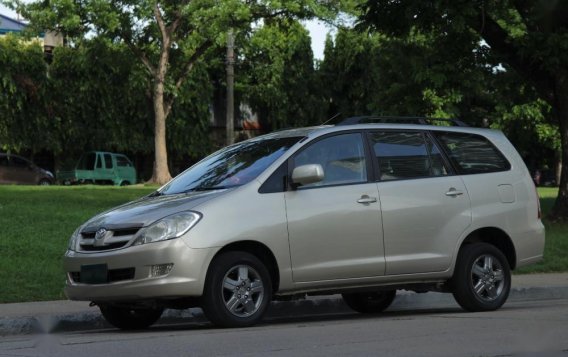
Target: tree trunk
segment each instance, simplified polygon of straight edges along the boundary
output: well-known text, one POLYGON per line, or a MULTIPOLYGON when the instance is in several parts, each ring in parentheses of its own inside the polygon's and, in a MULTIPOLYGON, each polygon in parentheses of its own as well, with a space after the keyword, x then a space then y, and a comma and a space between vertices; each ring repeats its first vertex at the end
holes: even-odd
POLYGON ((155 158, 153 171, 153 175, 150 182, 162 185, 171 180, 171 175, 169 171, 168 162, 166 140, 166 113, 164 105, 164 80, 161 78, 156 78, 154 86, 154 95, 153 99, 155 120, 155 134, 154 138, 155 150, 155 158))
POLYGON ((554 173, 555 183, 557 184, 560 182, 562 169, 563 166, 561 152, 557 152, 555 156, 556 156, 554 169, 554 173))
POLYGON ((568 163, 568 74, 558 75, 557 76, 555 81, 554 100, 553 110, 558 120, 561 139, 561 158, 564 165, 562 165, 559 186, 559 191, 550 216, 554 221, 564 221, 568 220, 568 165, 565 163, 568 163))
POLYGON ((234 54, 234 46, 235 36, 232 29, 228 32, 227 47, 226 70, 227 91, 226 110, 226 145, 228 146, 234 143, 234 74, 234 61, 235 63, 234 54))

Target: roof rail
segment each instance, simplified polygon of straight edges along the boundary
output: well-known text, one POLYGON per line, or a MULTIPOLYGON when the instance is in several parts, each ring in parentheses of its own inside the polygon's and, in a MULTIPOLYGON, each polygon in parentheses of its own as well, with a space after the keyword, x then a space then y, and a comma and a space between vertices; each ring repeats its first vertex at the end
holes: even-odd
POLYGON ((415 117, 407 116, 409 117, 395 116, 359 116, 355 117, 348 118, 335 125, 339 126, 361 124, 379 122, 379 123, 400 122, 409 122, 424 125, 433 125, 428 122, 436 121, 447 122, 453 124, 454 126, 467 127, 469 126, 462 121, 457 119, 432 118, 430 117, 415 117))

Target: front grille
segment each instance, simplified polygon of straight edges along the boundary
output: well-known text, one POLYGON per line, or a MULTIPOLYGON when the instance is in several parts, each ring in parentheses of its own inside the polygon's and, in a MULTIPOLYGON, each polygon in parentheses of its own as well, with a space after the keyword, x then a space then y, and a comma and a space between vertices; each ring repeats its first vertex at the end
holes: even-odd
MULTIPOLYGON (((114 269, 108 270, 107 277, 107 282, 109 283, 135 279, 134 278, 135 274, 135 268, 125 268, 121 269, 114 269)), ((71 272, 69 273, 71 280, 75 283, 83 283, 81 280, 81 272, 71 272)))
POLYGON ((81 244, 81 250, 84 251, 101 251, 121 248, 129 242, 120 242, 118 243, 114 243, 103 246, 98 247, 91 244, 81 244))
POLYGON ((116 230, 114 231, 114 235, 115 237, 122 236, 131 236, 137 233, 140 228, 134 228, 130 229, 124 229, 116 230))
POLYGON ((111 250, 123 248, 127 245, 140 229, 140 225, 135 227, 130 227, 115 229, 113 230, 109 229, 103 236, 102 240, 97 240, 96 231, 92 231, 92 230, 81 232, 81 238, 79 244, 79 250, 83 252, 95 252, 111 250))
POLYGON ((135 272, 135 268, 126 268, 122 269, 119 269, 109 270, 108 275, 108 281, 111 282, 116 282, 126 280, 130 280, 134 279, 135 272))
POLYGON ((83 238, 91 239, 95 238, 96 232, 85 232, 81 233, 81 235, 83 238))

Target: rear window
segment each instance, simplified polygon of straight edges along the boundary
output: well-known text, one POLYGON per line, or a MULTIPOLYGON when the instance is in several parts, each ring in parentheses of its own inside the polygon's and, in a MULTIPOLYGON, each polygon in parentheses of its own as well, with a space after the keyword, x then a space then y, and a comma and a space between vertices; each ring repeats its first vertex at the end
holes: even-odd
POLYGON ((95 166, 96 156, 97 155, 93 152, 85 154, 81 157, 81 158, 76 168, 79 170, 93 170, 95 166))
POLYGON ((434 134, 446 149, 448 154, 458 170, 460 174, 474 174, 505 171, 510 170, 511 166, 501 152, 487 139, 479 135, 460 133, 439 132, 434 134))

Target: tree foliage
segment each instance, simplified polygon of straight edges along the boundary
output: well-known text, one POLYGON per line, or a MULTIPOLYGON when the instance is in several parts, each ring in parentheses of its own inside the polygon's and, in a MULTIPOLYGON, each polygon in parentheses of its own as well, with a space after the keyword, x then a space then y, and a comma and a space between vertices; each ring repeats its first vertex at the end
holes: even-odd
MULTIPOLYGON (((400 1, 378 0, 379 1, 365 1, 361 18, 363 24, 374 30, 392 37, 403 38, 414 32, 436 37, 447 45, 438 49, 455 54, 454 61, 470 57, 472 50, 470 41, 464 41, 464 36, 472 38, 478 43, 483 39, 487 45, 487 51, 508 70, 513 70, 529 85, 536 90, 540 98, 551 106, 551 114, 559 126, 562 146, 562 157, 564 163, 568 162, 568 66, 568 6, 568 2, 544 0, 533 1, 515 0, 495 1, 475 0, 458 0, 450 2, 441 0, 427 1, 416 0, 400 1)), ((559 194, 551 215, 555 218, 564 219, 568 217, 568 165, 564 164, 562 171, 559 194)))
POLYGON ((299 22, 287 20, 282 22, 270 22, 256 29, 244 44, 238 67, 239 73, 237 85, 244 101, 251 105, 252 108, 259 116, 263 129, 276 129, 312 125, 320 123, 324 120, 325 111, 320 110, 324 100, 318 93, 318 86, 310 38, 307 30, 299 22))
MULTIPOLYGON (((86 41, 76 48, 65 47, 55 48, 50 66, 46 65, 41 47, 36 43, 28 43, 19 38, 8 37, 0 40, 2 91, 7 94, 0 98, 0 104, 3 114, 0 118, 0 141, 3 150, 19 152, 23 150, 31 154, 44 150, 52 153, 59 158, 57 166, 73 164, 82 153, 89 150, 106 150, 145 155, 152 154, 153 120, 152 111, 151 84, 142 65, 123 44, 111 42, 103 38, 96 38, 86 41)), ((180 98, 172 108, 171 119, 168 123, 168 141, 174 152, 173 161, 185 158, 196 160, 205 154, 210 148, 207 138, 209 107, 212 92, 207 66, 199 64, 190 76, 190 80, 180 88, 180 98)))
POLYGON ((320 67, 320 73, 324 90, 331 103, 330 114, 340 112, 347 116, 366 114, 414 116, 419 115, 444 118, 451 117, 459 117, 470 122, 480 122, 488 113, 488 104, 492 88, 487 86, 486 79, 492 75, 491 65, 489 65, 482 46, 474 47, 474 41, 465 38, 473 49, 469 57, 449 62, 447 57, 454 58, 451 53, 439 50, 445 46, 436 37, 414 32, 400 38, 394 38, 383 34, 349 29, 339 29, 334 41, 330 37, 326 43, 325 58, 320 67))
POLYGON ((0 90, 2 94, 0 98, 0 149, 8 151, 18 151, 25 147, 33 153, 46 146, 56 146, 59 142, 51 135, 60 128, 58 123, 50 119, 44 109, 50 98, 51 93, 42 49, 35 41, 25 42, 17 36, 10 35, 0 38, 0 90))
POLYGON ((102 37, 125 44, 143 63, 153 84, 151 93, 153 101, 154 123, 154 144, 155 156, 153 182, 164 183, 171 178, 168 166, 166 142, 166 121, 170 114, 174 103, 189 75, 208 50, 216 44, 221 45, 229 29, 246 30, 254 23, 261 19, 267 20, 284 17, 293 17, 304 18, 318 16, 329 16, 334 11, 334 1, 325 0, 283 0, 279 1, 259 0, 245 2, 238 0, 219 1, 213 0, 172 1, 164 0, 118 0, 110 2, 91 0, 72 2, 64 0, 39 1, 28 4, 21 0, 5 0, 9 5, 31 21, 32 26, 37 30, 51 29, 59 32, 75 41, 79 42, 90 36, 102 37))

